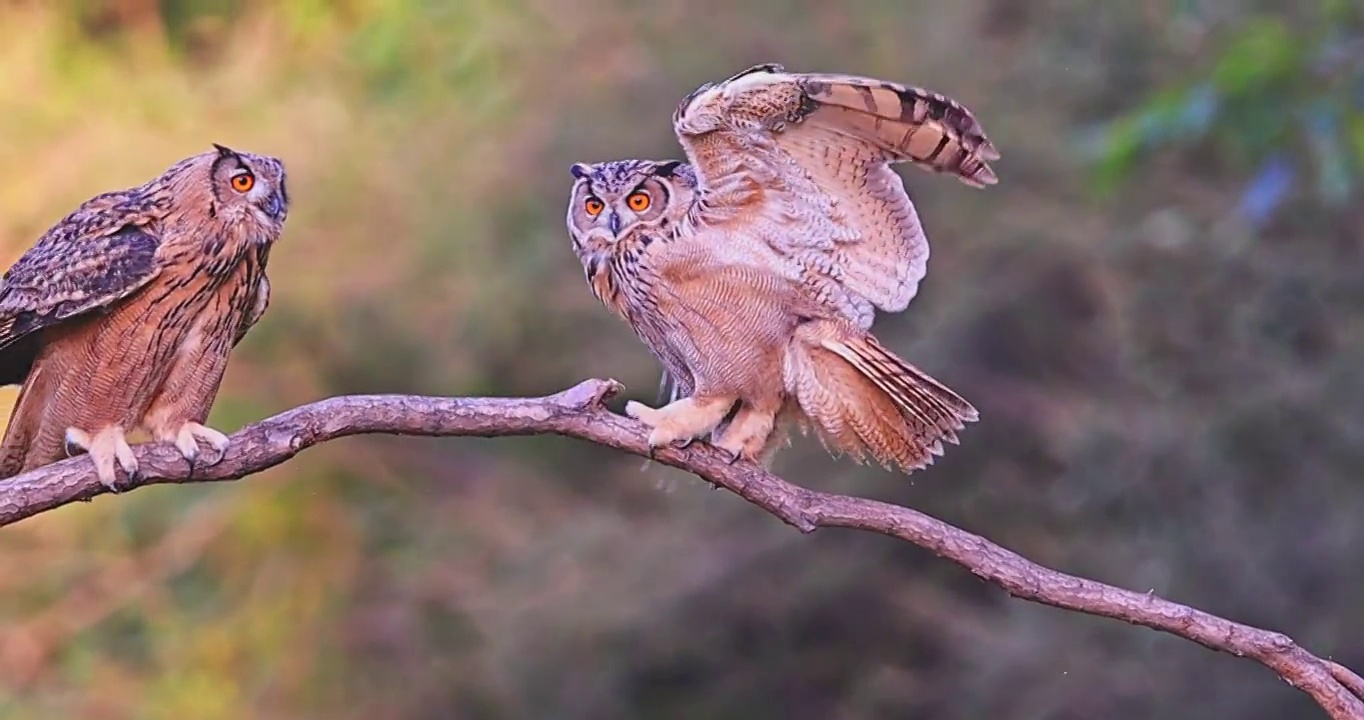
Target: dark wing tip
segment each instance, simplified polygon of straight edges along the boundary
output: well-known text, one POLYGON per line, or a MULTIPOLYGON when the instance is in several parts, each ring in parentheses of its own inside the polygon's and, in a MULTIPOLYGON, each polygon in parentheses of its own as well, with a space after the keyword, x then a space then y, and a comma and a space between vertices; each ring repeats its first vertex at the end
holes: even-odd
POLYGON ((785 69, 781 64, 768 62, 770 63, 763 63, 752 66, 736 74, 724 81, 726 83, 734 81, 749 75, 758 73, 777 74, 784 73, 785 69))
POLYGON ((715 84, 707 82, 703 84, 684 96, 675 109, 672 116, 672 121, 675 126, 685 114, 691 104, 699 95, 715 86, 715 84))

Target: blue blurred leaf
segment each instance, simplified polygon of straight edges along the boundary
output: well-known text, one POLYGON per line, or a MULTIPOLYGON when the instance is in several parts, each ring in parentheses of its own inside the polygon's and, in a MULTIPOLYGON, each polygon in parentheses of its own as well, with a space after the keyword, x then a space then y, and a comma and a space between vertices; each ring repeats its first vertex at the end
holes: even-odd
POLYGON ((1284 153, 1277 153, 1262 164, 1242 194, 1236 211, 1253 226, 1258 228, 1268 221, 1286 198, 1296 177, 1296 171, 1292 163, 1284 153))
POLYGON ((1309 147, 1316 161, 1316 182, 1319 194, 1330 204, 1337 205, 1347 200, 1353 187, 1353 175, 1347 150, 1342 140, 1343 108, 1329 97, 1315 99, 1305 107, 1301 114, 1303 127, 1306 133, 1309 147))
POLYGON ((1153 97, 1138 111, 1117 119, 1084 135, 1081 144, 1082 153, 1094 162, 1101 191, 1110 190, 1123 180, 1144 152, 1173 142, 1199 139, 1209 131, 1220 105, 1218 93, 1211 85, 1204 83, 1187 90, 1168 90, 1153 97))
POLYGON ((1197 137, 1206 134, 1217 114, 1220 107, 1220 97, 1216 88, 1210 83, 1203 83, 1196 86, 1189 91, 1186 98, 1183 110, 1179 118, 1183 133, 1187 137, 1197 137))

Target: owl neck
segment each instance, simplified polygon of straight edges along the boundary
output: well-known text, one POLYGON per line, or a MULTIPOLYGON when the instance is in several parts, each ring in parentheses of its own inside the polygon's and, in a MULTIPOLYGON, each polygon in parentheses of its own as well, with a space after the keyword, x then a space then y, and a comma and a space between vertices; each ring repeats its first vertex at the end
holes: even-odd
POLYGON ((259 228, 247 223, 205 223, 198 219, 170 214, 162 220, 163 225, 162 236, 176 239, 165 244, 161 252, 169 263, 181 263, 207 274, 208 278, 220 281, 232 276, 243 263, 263 269, 272 243, 259 228))
POLYGON ((669 235, 654 228, 631 231, 606 248, 594 253, 589 252, 582 258, 588 282, 597 298, 616 314, 627 320, 632 312, 647 300, 646 294, 653 284, 646 280, 648 255, 647 250, 660 242, 667 242, 669 235))

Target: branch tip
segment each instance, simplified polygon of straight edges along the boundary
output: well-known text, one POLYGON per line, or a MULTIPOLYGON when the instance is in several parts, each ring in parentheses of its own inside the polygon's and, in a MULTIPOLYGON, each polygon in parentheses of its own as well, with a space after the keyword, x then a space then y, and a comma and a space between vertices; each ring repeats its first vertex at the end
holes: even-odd
POLYGON ((624 385, 613 379, 603 379, 593 378, 581 382, 553 396, 556 403, 570 410, 580 411, 604 406, 605 401, 624 390, 624 385))

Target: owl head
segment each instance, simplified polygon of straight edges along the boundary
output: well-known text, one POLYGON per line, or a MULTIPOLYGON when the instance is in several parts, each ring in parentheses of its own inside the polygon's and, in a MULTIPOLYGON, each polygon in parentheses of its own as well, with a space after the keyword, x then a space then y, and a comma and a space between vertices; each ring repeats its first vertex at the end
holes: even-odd
POLYGON ((253 242, 269 244, 279 237, 288 214, 289 200, 283 163, 278 158, 245 152, 214 144, 212 150, 187 159, 173 167, 159 180, 166 184, 186 217, 212 222, 218 226, 242 234, 253 242))
POLYGON ((578 253, 607 251, 620 241, 641 230, 669 232, 683 220, 692 206, 696 193, 696 178, 691 166, 677 160, 658 161, 631 159, 590 164, 576 163, 570 167, 575 179, 567 212, 567 225, 578 253))

